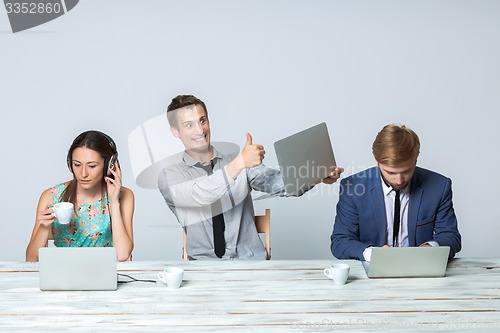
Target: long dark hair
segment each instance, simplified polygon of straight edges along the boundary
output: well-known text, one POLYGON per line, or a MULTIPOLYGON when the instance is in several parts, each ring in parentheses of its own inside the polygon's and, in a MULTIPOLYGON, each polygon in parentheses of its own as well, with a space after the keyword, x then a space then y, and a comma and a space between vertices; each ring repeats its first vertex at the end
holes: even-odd
POLYGON ((90 130, 82 133, 75 138, 68 151, 67 160, 68 167, 73 174, 73 178, 65 189, 62 194, 62 201, 72 202, 75 207, 75 211, 77 210, 76 199, 76 194, 77 182, 73 171, 72 158, 73 151, 77 148, 84 147, 95 151, 99 153, 105 161, 104 164, 103 177, 101 183, 101 193, 105 193, 106 184, 104 180, 107 171, 107 167, 112 156, 117 154, 116 146, 111 137, 101 132, 93 130, 90 130))

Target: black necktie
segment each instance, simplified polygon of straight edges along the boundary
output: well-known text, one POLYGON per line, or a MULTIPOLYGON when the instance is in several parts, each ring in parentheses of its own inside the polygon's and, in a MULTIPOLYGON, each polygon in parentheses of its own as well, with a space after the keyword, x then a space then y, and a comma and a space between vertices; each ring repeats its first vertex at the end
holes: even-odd
MULTIPOLYGON (((225 246, 226 246, 224 237, 225 225, 224 217, 222 211, 222 206, 220 200, 218 200, 211 204, 212 216, 213 233, 214 243, 214 252, 217 257, 221 258, 225 253, 225 246)), ((206 168, 208 175, 210 175, 213 173, 214 161, 212 160, 209 168, 206 168)))
POLYGON ((394 212, 393 233, 393 247, 397 247, 398 245, 398 237, 400 226, 400 191, 395 191, 395 199, 394 212))

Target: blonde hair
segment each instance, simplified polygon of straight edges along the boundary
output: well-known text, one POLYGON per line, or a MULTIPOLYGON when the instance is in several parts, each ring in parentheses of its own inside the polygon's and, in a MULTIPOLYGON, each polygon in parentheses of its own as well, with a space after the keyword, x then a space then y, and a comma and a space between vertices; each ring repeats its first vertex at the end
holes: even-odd
POLYGON ((416 161, 420 151, 420 143, 418 135, 412 130, 404 125, 388 124, 378 133, 372 146, 372 152, 377 162, 391 166, 395 166, 407 161, 414 160, 416 161))

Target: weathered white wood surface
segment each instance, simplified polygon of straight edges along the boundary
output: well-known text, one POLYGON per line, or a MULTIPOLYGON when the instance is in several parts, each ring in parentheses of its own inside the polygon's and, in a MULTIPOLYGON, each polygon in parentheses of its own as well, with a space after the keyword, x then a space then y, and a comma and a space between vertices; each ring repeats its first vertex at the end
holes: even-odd
POLYGON ((118 271, 138 279, 156 279, 157 273, 167 266, 179 266, 185 269, 184 282, 179 290, 168 290, 163 283, 136 282, 119 285, 117 291, 95 292, 41 292, 38 286, 38 265, 34 263, 0 262, 0 331, 82 331, 86 332, 115 331, 189 331, 198 332, 221 331, 307 331, 312 332, 327 331, 374 332, 384 331, 407 332, 425 331, 438 332, 500 332, 500 258, 455 259, 449 265, 446 277, 425 279, 367 279, 360 262, 344 261, 352 267, 347 285, 337 286, 323 275, 323 269, 335 261, 247 261, 149 262, 118 263, 118 271))

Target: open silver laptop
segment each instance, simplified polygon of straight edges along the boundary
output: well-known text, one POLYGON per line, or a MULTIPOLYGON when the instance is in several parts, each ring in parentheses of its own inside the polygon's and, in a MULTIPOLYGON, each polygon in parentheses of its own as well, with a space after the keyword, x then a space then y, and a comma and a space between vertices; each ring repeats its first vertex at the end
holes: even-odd
POLYGON ((326 123, 323 122, 275 142, 274 146, 278 162, 282 175, 285 188, 284 192, 264 195, 256 199, 262 199, 278 195, 283 196, 299 196, 326 177, 335 169, 336 163, 326 123))
POLYGON ((117 290, 117 272, 116 249, 112 247, 69 247, 49 248, 45 247, 39 249, 39 284, 41 290, 117 290))
POLYGON ((368 277, 373 278, 417 277, 442 277, 445 275, 450 249, 448 246, 441 246, 437 247, 401 247, 379 248, 372 248, 371 262, 363 261, 362 263, 368 277))
POLYGON ((275 142, 274 145, 275 150, 285 186, 285 196, 299 196, 326 177, 335 169, 336 163, 326 124, 324 122, 287 137, 275 142))

